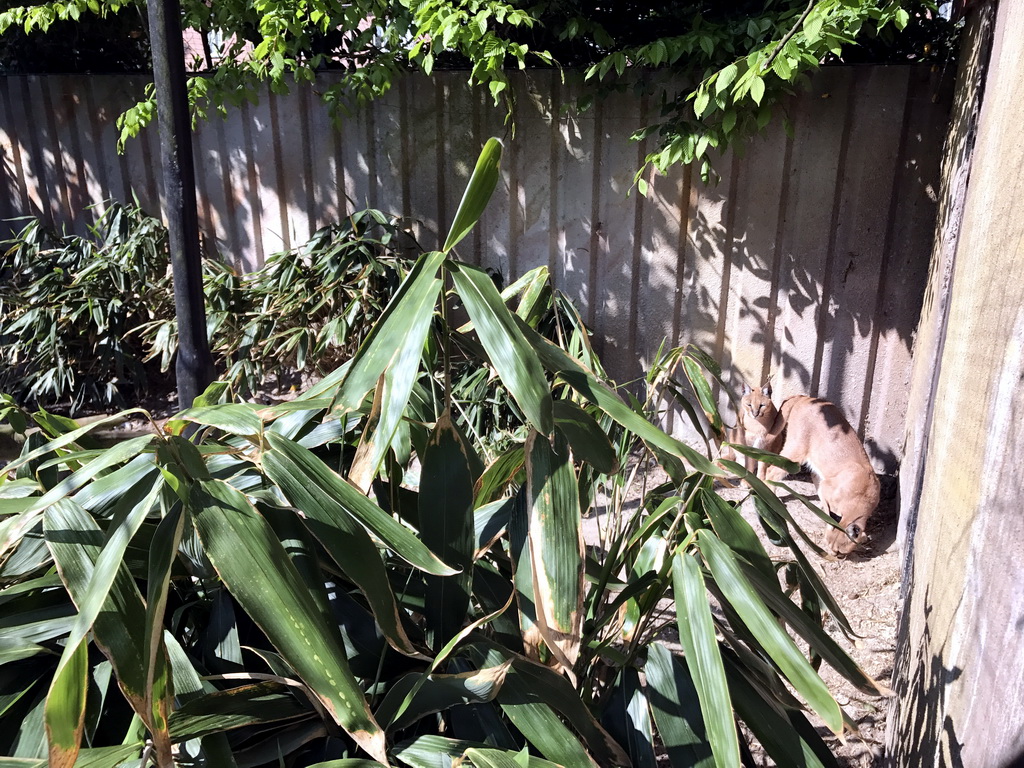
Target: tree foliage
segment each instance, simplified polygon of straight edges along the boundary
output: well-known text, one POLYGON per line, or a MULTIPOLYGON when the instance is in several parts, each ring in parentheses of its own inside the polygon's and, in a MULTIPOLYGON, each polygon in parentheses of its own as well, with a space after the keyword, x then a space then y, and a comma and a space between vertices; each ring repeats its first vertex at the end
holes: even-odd
MULTIPOLYGON (((182 25, 223 41, 211 71, 192 77, 189 94, 198 119, 257 98, 257 86, 266 81, 276 93, 314 79, 318 71, 335 70, 341 77, 321 91, 324 100, 340 113, 386 92, 401 74, 414 69, 428 74, 439 67, 466 67, 470 85, 488 89, 496 104, 511 107, 507 70, 535 66, 583 67, 592 90, 584 99, 635 80, 634 73, 656 70, 680 74, 656 88, 663 112, 660 120, 638 132, 636 137, 657 136, 657 147, 646 160, 661 170, 678 163, 700 162, 706 176, 709 153, 766 126, 781 100, 807 79, 807 74, 825 62, 853 60, 908 61, 948 55, 952 46, 951 25, 937 14, 933 0, 747 0, 730 4, 688 0, 659 4, 628 3, 594 4, 570 0, 354 0, 258 0, 184 0, 182 25)), ((121 0, 73 0, 9 9, 0 15, 0 33, 17 26, 28 32, 47 29, 57 20, 117 12, 126 4, 121 0)), ((122 141, 138 132, 153 117, 153 95, 121 117, 122 141)))

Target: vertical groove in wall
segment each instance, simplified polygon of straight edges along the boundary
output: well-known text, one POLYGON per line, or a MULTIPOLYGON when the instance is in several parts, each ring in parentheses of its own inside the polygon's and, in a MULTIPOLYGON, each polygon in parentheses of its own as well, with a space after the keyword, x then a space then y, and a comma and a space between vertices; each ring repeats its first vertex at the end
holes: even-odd
MULTIPOLYGON (((22 204, 23 213, 28 214, 31 210, 31 204, 28 192, 24 169, 26 164, 22 157, 20 141, 17 132, 7 134, 10 138, 12 150, 12 159, 17 178, 17 183, 22 204)), ((7 77, 4 82, 4 86, 1 90, 3 96, 4 114, 8 115, 8 121, 13 114, 13 110, 10 93, 10 84, 16 80, 12 77, 7 77)))
POLYGON ((859 80, 855 74, 851 81, 847 96, 847 106, 840 146, 829 230, 829 237, 822 279, 822 288, 816 325, 816 336, 817 340, 810 384, 810 395, 816 397, 819 393, 825 341, 824 335, 830 308, 832 284, 832 274, 842 201, 847 159, 851 132, 855 117, 857 88, 859 80))
POLYGON ((339 221, 345 219, 349 212, 348 187, 347 176, 348 172, 344 161, 345 127, 345 120, 335 115, 331 120, 331 127, 335 157, 335 171, 333 180, 336 185, 337 203, 337 216, 339 221))
POLYGON ((690 226, 693 221, 697 200, 697 191, 692 182, 693 165, 689 164, 683 168, 683 179, 679 202, 679 210, 682 214, 679 228, 676 275, 676 283, 672 324, 672 347, 680 346, 682 335, 682 312, 683 298, 685 291, 687 260, 686 256, 689 239, 690 226))
POLYGON ((235 248, 228 247, 231 263, 240 270, 244 267, 242 252, 242 245, 245 241, 243 229, 239 220, 237 190, 241 186, 233 181, 231 165, 231 155, 225 132, 225 119, 216 119, 217 154, 220 158, 220 172, 222 189, 226 205, 224 229, 226 235, 230 235, 239 246, 235 248))
MULTIPOLYGON (((595 114, 594 118, 595 122, 592 156, 591 213, 589 250, 589 270, 586 290, 588 303, 587 312, 587 322, 590 327, 594 327, 600 298, 597 293, 599 265, 601 254, 601 223, 600 219, 603 137, 603 100, 598 100, 594 106, 595 114)), ((597 350, 599 354, 603 351, 604 344, 597 336, 597 350)))
MULTIPOLYGON (((312 157, 312 143, 311 128, 312 112, 310 106, 308 85, 300 85, 297 89, 299 97, 301 113, 297 117, 300 127, 304 186, 307 220, 307 233, 310 235, 317 230, 319 223, 318 206, 316 190, 316 175, 312 157)), ((279 181, 280 193, 286 193, 285 184, 279 181)))
POLYGON ((146 192, 159 217, 163 209, 162 200, 162 172, 161 154, 159 150, 159 130, 155 121, 144 129, 140 133, 133 141, 139 142, 139 148, 144 175, 146 192), (154 153, 154 144, 157 145, 154 153))
POLYGON ((549 196, 548 216, 549 248, 548 261, 549 273, 553 288, 558 289, 558 271, 557 266, 560 259, 559 246, 559 181, 563 146, 561 140, 559 106, 561 99, 561 79, 552 71, 550 79, 551 99, 548 106, 550 123, 550 137, 549 152, 550 156, 549 173, 549 196))
POLYGON ((274 157, 273 162, 275 173, 275 187, 280 213, 282 246, 284 250, 291 250, 291 232, 288 201, 284 191, 284 165, 281 130, 278 109, 278 96, 271 92, 268 96, 268 101, 274 157))
POLYGON ((521 238, 522 222, 523 218, 520 214, 520 154, 518 141, 512 141, 508 143, 509 149, 509 208, 508 212, 509 222, 509 248, 508 253, 509 261, 507 265, 507 281, 511 282, 521 275, 519 254, 521 238))
MULTIPOLYGON (((260 186, 254 157, 249 153, 246 157, 246 174, 249 187, 248 193, 255 260, 253 267, 258 268, 264 264, 265 256, 263 240, 262 213, 262 198, 260 194, 260 186)), ((241 125, 246 146, 253 147, 252 126, 252 120, 248 103, 243 103, 241 125)))
MULTIPOLYGON (((682 325, 683 321, 682 314, 683 300, 686 290, 686 274, 690 229, 694 221, 698 198, 698 191, 693 182, 693 163, 683 167, 683 177, 678 206, 681 216, 678 236, 676 278, 672 323, 672 347, 679 347, 684 338, 682 325)), ((668 409, 669 414, 667 428, 670 434, 674 434, 677 411, 676 407, 668 409)), ((695 268, 695 258, 690 268, 695 268)))
POLYGON ((399 82, 400 137, 401 159, 401 212, 408 225, 413 214, 411 208, 411 178, 413 174, 413 167, 410 133, 412 129, 409 113, 409 75, 404 75, 399 82))
POLYGON ((446 182, 447 178, 446 163, 449 152, 449 144, 447 140, 447 133, 444 128, 445 102, 445 93, 448 87, 447 81, 435 79, 433 83, 435 99, 436 163, 436 170, 438 246, 443 247, 449 222, 446 201, 447 195, 446 182))
POLYGON ((368 177, 367 181, 368 187, 367 196, 369 207, 375 209, 379 209, 379 197, 378 193, 380 182, 378 171, 377 153, 376 118, 377 102, 370 102, 363 106, 366 116, 366 122, 365 151, 368 170, 368 177))
MULTIPOLYGON (((636 188, 634 196, 634 212, 632 246, 629 328, 627 352, 630 360, 640 360, 641 356, 637 348, 638 330, 638 319, 640 315, 640 297, 639 290, 642 273, 641 267, 644 236, 644 202, 646 198, 636 188)), ((646 137, 637 143, 637 168, 643 168, 647 152, 647 141, 646 137)), ((641 125, 646 124, 648 109, 648 96, 645 91, 640 98, 639 120, 641 125)))
MULTIPOLYGON (((91 130, 91 136, 94 143, 103 141, 104 137, 96 104, 93 87, 94 80, 90 78, 79 81, 84 93, 84 99, 87 116, 84 121, 88 123, 91 130)), ((110 180, 106 164, 102 156, 103 147, 101 146, 96 149, 97 166, 95 170, 98 185, 101 191, 101 197, 111 198, 111 191, 114 187, 110 180)), ((123 197, 123 201, 127 201, 129 197, 123 197)))
POLYGON ((895 224, 899 214, 899 182, 898 173, 905 168, 908 136, 914 91, 913 83, 908 83, 904 105, 902 125, 896 157, 895 170, 885 231, 875 306, 872 313, 871 334, 867 366, 864 378, 864 388, 857 434, 864 435, 870 408, 879 342, 881 322, 883 311, 883 300, 887 283, 895 233, 895 224))
MULTIPOLYGON (((205 142, 200 142, 195 132, 191 138, 193 146, 193 169, 196 186, 197 208, 199 212, 199 222, 201 243, 204 237, 212 242, 212 247, 216 249, 217 233, 215 222, 216 213, 213 208, 210 192, 208 186, 203 151, 205 142)), ((208 141, 209 132, 206 131, 208 141)))
MULTIPOLYGON (((79 120, 77 101, 67 93, 73 79, 62 76, 58 82, 63 87, 59 89, 59 98, 62 103, 61 111, 65 119, 65 127, 69 140, 69 148, 75 169, 75 188, 68 192, 71 200, 70 192, 74 191, 73 210, 81 213, 91 202, 91 196, 88 189, 88 178, 84 155, 82 150, 79 125, 87 120, 79 120)), ((95 210, 90 216, 97 215, 95 210)))
POLYGON ((776 322, 779 313, 778 296, 782 255, 782 245, 788 214, 792 154, 795 136, 791 133, 787 137, 784 154, 780 200, 772 257, 772 268, 769 297, 769 303, 767 307, 767 321, 760 377, 761 382, 770 381, 772 360, 779 344, 776 338, 776 322))
POLYGON ((30 155, 28 165, 30 173, 27 181, 36 183, 27 189, 30 200, 35 192, 36 210, 44 220, 54 223, 50 208, 50 200, 46 185, 45 159, 43 155, 41 130, 33 130, 30 126, 39 125, 39 119, 34 111, 35 105, 39 103, 41 97, 31 89, 32 81, 29 76, 16 78, 23 96, 18 99, 22 111, 23 127, 29 135, 29 149, 30 155))
MULTIPOLYGON (((53 100, 51 83, 53 79, 44 76, 35 78, 40 84, 40 88, 43 97, 41 101, 45 113, 46 134, 49 138, 53 161, 53 183, 57 186, 58 196, 51 197, 50 216, 55 223, 61 219, 61 204, 64 211, 68 211, 70 216, 74 217, 77 212, 71 206, 68 192, 67 181, 68 176, 63 166, 63 152, 57 135, 55 114, 56 110, 53 100)), ((46 168, 40 178, 45 184, 49 183, 47 177, 46 168)), ((40 102, 35 102, 33 106, 40 106, 40 102)), ((43 158, 45 164, 45 154, 41 154, 43 158)))
MULTIPOLYGON (((729 293, 734 246, 735 222, 735 216, 737 204, 737 185, 740 164, 738 154, 733 150, 730 159, 730 167, 729 196, 726 202, 726 211, 725 234, 723 245, 722 281, 718 305, 718 315, 714 348, 714 358, 722 362, 725 348, 725 334, 727 323, 729 307, 729 293)), ((714 394, 717 399, 719 385, 716 380, 714 387, 714 394)))

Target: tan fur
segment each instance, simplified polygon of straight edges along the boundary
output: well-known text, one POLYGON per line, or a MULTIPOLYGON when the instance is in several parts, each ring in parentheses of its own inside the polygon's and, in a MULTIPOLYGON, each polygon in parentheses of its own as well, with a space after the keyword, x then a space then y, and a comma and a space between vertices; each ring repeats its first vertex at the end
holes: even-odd
MULTIPOLYGON (((880 485, 859 439, 839 408, 826 400, 800 395, 787 398, 778 410, 771 401, 771 388, 766 386, 745 395, 741 401, 740 424, 735 431, 744 444, 777 453, 812 470, 818 483, 818 495, 825 510, 840 522, 842 530, 830 528, 826 536, 828 547, 837 554, 850 554, 865 538, 864 527, 878 504, 880 485)), ((788 475, 783 469, 763 463, 757 473, 762 479, 779 480, 788 475)))

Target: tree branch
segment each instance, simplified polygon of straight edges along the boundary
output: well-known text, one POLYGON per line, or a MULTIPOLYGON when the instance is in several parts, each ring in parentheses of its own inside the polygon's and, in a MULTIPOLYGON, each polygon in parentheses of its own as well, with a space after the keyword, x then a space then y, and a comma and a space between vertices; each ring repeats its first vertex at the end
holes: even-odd
POLYGON ((788 42, 792 39, 819 0, 809 0, 808 4, 804 11, 793 26, 779 42, 761 68, 762 73, 766 71, 788 42))

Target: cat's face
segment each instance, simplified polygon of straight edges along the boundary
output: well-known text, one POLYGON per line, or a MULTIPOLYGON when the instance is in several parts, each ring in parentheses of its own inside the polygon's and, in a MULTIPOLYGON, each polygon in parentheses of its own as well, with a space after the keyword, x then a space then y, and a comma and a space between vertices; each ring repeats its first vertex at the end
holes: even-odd
POLYGON ((771 400, 772 391, 770 385, 766 384, 759 389, 753 391, 748 387, 744 387, 744 395, 741 401, 741 409, 745 420, 751 419, 759 422, 763 422, 774 414, 775 408, 771 400))

